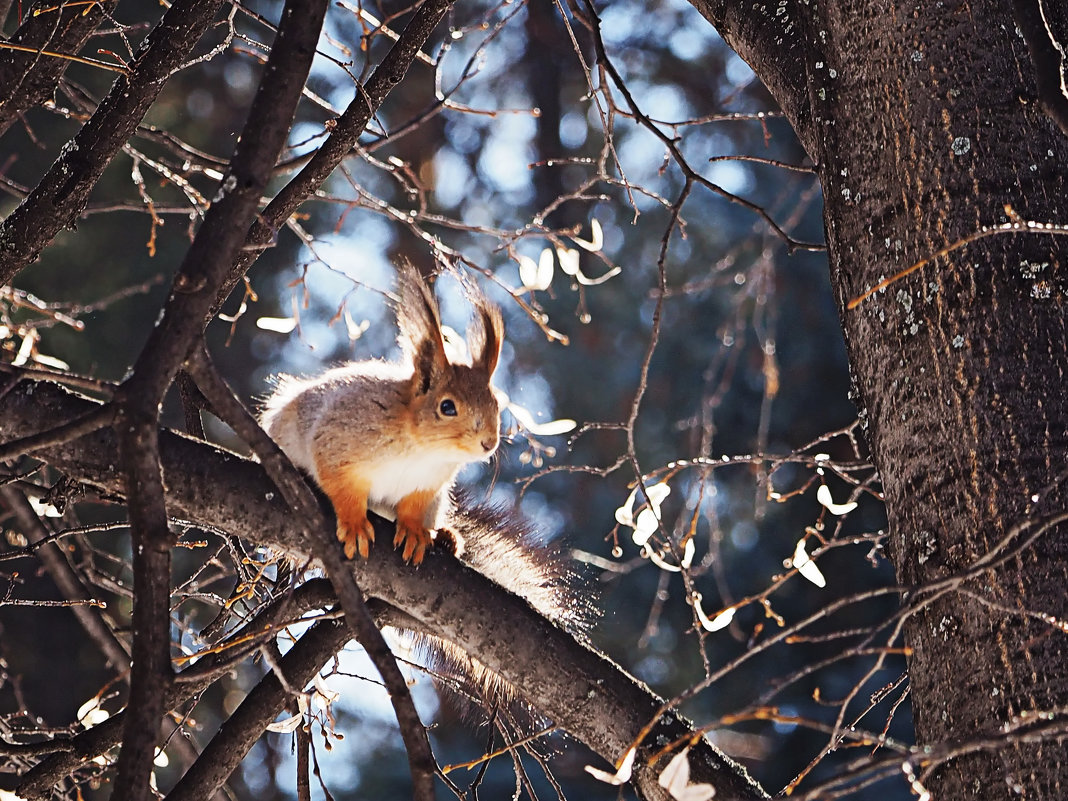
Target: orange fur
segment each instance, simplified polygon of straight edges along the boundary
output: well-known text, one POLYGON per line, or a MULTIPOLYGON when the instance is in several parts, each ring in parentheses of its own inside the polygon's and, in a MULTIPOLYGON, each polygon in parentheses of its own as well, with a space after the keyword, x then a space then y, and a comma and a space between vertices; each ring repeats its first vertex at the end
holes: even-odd
POLYGON ((393 544, 395 548, 403 544, 402 558, 417 565, 422 562, 426 549, 432 541, 432 537, 426 526, 428 512, 436 497, 437 491, 415 491, 401 499, 397 505, 396 533, 393 544))
POLYGON ((333 505, 338 522, 337 537, 343 544, 346 557, 353 559, 357 550, 362 558, 367 558, 371 544, 374 540, 374 529, 367 516, 370 481, 359 476, 353 468, 337 468, 321 465, 318 467, 319 483, 333 505))

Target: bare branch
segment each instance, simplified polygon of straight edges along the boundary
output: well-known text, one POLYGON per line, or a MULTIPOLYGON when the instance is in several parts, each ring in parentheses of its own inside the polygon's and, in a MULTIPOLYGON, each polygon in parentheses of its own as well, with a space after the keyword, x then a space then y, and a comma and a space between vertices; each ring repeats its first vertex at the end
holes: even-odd
MULTIPOLYGON (((19 52, 9 52, 0 57, 0 87, 4 87, 5 96, 0 103, 0 135, 7 131, 22 113, 51 95, 69 63, 62 55, 77 53, 105 18, 109 17, 118 0, 91 3, 87 8, 76 5, 57 3, 50 9, 27 15, 18 29, 5 44, 10 48, 17 48, 19 52)), ((6 19, 6 14, 0 14, 0 20, 6 19)), ((8 5, 0 5, 1 9, 7 9, 8 5)))
POLYGON ((451 7, 453 0, 425 0, 414 14, 395 45, 391 48, 364 86, 359 86, 357 95, 342 116, 338 118, 330 135, 301 170, 277 195, 263 211, 249 231, 244 251, 233 264, 215 304, 216 308, 221 305, 262 250, 268 246, 282 226, 327 178, 335 168, 350 152, 385 98, 399 83, 442 18, 451 7))
POLYGON ((384 681, 394 708, 405 744, 418 798, 432 799, 435 764, 425 729, 419 717, 406 682, 388 646, 377 627, 349 570, 341 560, 339 549, 314 498, 298 472, 229 389, 215 370, 206 351, 202 349, 190 360, 190 371, 216 412, 253 447, 268 473, 294 511, 306 533, 306 538, 313 551, 323 564, 335 588, 353 634, 365 649, 384 681))
POLYGON ((5 254, 0 270, 0 285, 6 284, 27 265, 36 259, 59 231, 73 223, 84 207, 90 192, 110 161, 126 142, 165 85, 167 77, 181 64, 209 26, 222 4, 222 0, 177 0, 144 41, 128 75, 120 75, 99 108, 68 145, 37 186, 0 225, 0 251, 5 254))
POLYGON ((166 796, 166 801, 198 801, 209 796, 222 785, 269 725, 292 699, 286 687, 302 688, 311 681, 326 661, 342 647, 349 635, 347 627, 340 621, 323 621, 310 628, 279 661, 278 667, 285 678, 280 680, 277 670, 272 670, 250 691, 236 711, 228 719, 226 725, 210 742, 197 761, 166 796))

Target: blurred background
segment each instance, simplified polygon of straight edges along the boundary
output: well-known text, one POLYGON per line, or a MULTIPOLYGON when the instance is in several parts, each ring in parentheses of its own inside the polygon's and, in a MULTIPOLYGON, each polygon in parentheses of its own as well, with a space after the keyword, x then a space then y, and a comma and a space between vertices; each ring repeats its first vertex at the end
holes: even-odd
MULTIPOLYGON (((461 480, 480 497, 515 506, 572 559, 599 614, 588 632, 596 645, 666 698, 706 683, 682 708, 773 794, 818 762, 799 787, 811 788, 875 746, 861 737, 825 755, 833 725, 907 741, 911 728, 901 655, 886 654, 890 600, 832 604, 893 580, 880 548, 885 520, 849 393, 848 368, 823 252, 796 245, 822 242, 820 188, 789 126, 752 72, 684 0, 621 0, 582 6, 467 0, 457 5, 365 135, 362 146, 257 262, 209 331, 212 354, 233 388, 254 408, 277 372, 312 374, 345 359, 398 355, 387 297, 400 259, 435 273, 447 323, 460 331, 467 323, 462 281, 477 282, 503 309, 508 336, 497 381, 516 408, 505 415, 506 439, 493 463, 468 469, 461 480), (653 533, 635 519, 647 497, 626 504, 638 477, 657 490, 659 529, 653 533), (799 636, 771 645, 766 642, 813 614, 818 618, 799 636), (817 571, 792 571, 818 550, 817 571), (598 35, 611 66, 598 61, 598 35)), ((204 200, 211 197, 256 87, 281 4, 252 1, 221 21, 198 52, 217 54, 175 75, 145 120, 149 125, 108 168, 76 230, 65 231, 0 299, 4 357, 118 381, 133 362, 153 325, 204 200), (183 153, 152 131, 165 131, 188 145, 183 153)), ((0 605, 0 714, 15 722, 29 713, 62 732, 111 677, 68 609, 0 605)), ((323 780, 335 799, 405 797, 408 769, 389 709, 361 655, 352 647, 331 680, 335 737, 314 733, 323 780)), ((391 42, 374 20, 402 29, 408 9, 402 3, 342 3, 333 6, 285 158, 296 159, 317 147, 391 42)), ((0 213, 7 214, 40 177, 115 76, 104 69, 74 64, 50 107, 34 109, 0 140, 0 213)), ((547 767, 567 798, 618 798, 618 791, 583 773, 594 757, 554 734, 536 743, 524 761, 524 793, 555 797, 547 767)), ((68 553, 104 596, 119 630, 128 608, 125 533, 114 531, 85 536, 68 553)), ((292 734, 268 733, 231 781, 234 798, 295 798, 292 734)), ((471 760, 489 748, 490 732, 441 701, 426 677, 413 673, 441 765, 471 760)), ((202 698, 189 724, 202 743, 266 667, 253 660, 202 698)), ((154 2, 123 2, 109 31, 89 46, 124 54, 164 11, 154 2)), ((24 600, 60 597, 35 564, 0 562, 0 593, 24 600)), ((514 797, 516 768, 506 756, 492 762, 479 791, 484 798, 514 797)), ((193 601, 176 610, 176 641, 211 617, 193 601)), ((88 502, 66 511, 68 523, 116 519, 116 508, 88 502)), ((902 781, 858 787, 851 798, 906 798, 902 781)), ((245 453, 232 433, 209 418, 209 438, 245 453)), ((193 550, 175 555, 183 577, 204 569, 193 550)), ((213 591, 225 598, 237 578, 220 570, 213 591)), ((178 767, 160 762, 159 785, 169 786, 178 767)), ((102 706, 115 712, 122 694, 110 689, 102 706)), ((462 769, 449 776, 463 788, 475 775, 462 769)), ((181 429, 180 407, 173 402, 166 420, 181 429)), ((8 12, 5 34, 18 25, 18 4, 8 12)), ((18 526, 4 517, 9 545, 18 526)), ((292 174, 280 169, 273 192, 292 174)))

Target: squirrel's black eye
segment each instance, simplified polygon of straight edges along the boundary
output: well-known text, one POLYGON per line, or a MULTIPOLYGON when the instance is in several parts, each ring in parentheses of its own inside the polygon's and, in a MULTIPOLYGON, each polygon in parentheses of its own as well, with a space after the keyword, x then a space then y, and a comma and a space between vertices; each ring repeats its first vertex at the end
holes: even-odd
POLYGON ((448 398, 441 401, 439 408, 441 414, 447 416, 457 416, 457 408, 453 400, 448 398))

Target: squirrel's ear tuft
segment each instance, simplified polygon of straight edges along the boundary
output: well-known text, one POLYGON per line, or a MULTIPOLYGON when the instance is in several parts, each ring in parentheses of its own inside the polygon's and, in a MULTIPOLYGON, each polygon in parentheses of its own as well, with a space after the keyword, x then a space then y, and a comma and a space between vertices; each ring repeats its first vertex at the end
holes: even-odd
POLYGON ((492 375, 496 368, 504 338, 504 328, 502 316, 499 309, 483 296, 479 295, 473 299, 477 310, 477 321, 470 329, 468 339, 472 357, 473 366, 484 369, 488 375, 492 375))
POLYGON ((423 278, 412 264, 406 262, 398 268, 398 290, 399 300, 396 310, 399 333, 398 341, 403 351, 413 364, 420 394, 427 392, 435 376, 444 371, 448 364, 441 329, 440 314, 436 300, 423 278))

